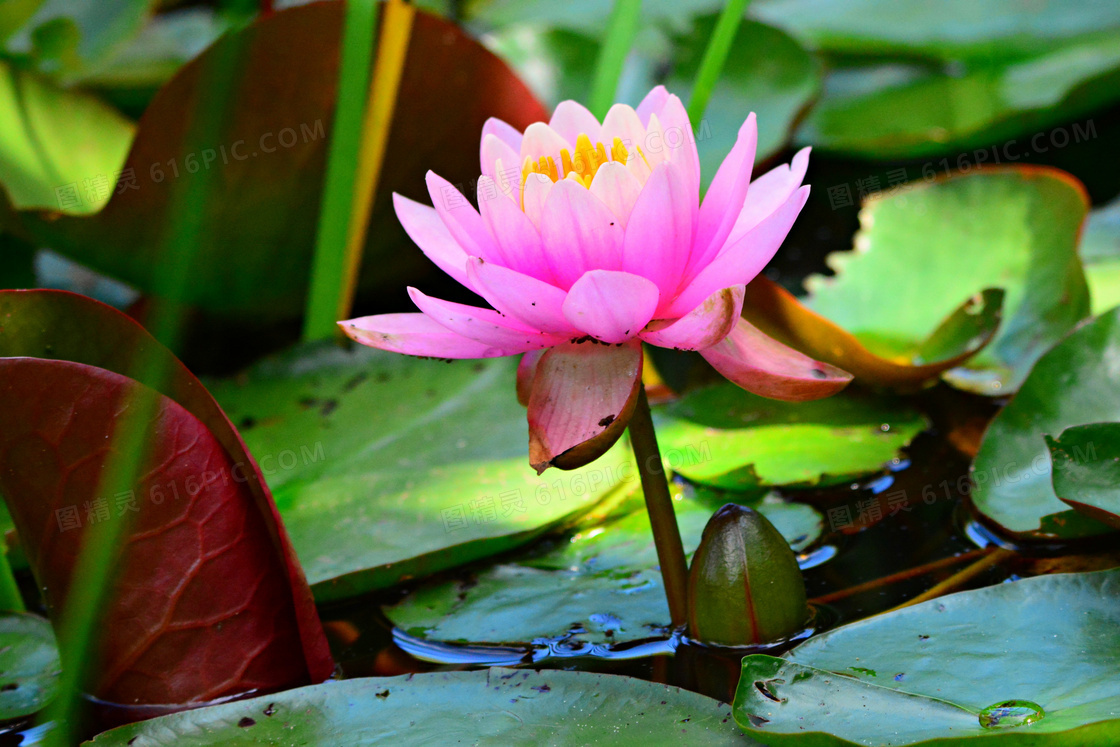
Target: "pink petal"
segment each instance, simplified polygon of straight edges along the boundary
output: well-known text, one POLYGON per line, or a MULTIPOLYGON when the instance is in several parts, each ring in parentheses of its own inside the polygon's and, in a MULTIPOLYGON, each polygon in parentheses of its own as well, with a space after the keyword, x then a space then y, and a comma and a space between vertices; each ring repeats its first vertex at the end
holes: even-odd
POLYGON ((755 113, 751 113, 740 129, 736 143, 717 171, 700 207, 696 240, 697 251, 693 258, 693 267, 701 268, 719 253, 731 233, 748 194, 757 145, 757 130, 755 113))
POLYGON ((751 182, 746 199, 728 239, 728 243, 735 242, 783 204, 796 189, 800 187, 807 171, 810 148, 806 147, 799 151, 794 157, 791 165, 780 165, 751 182))
POLYGON ((620 222, 607 206, 576 181, 563 179, 552 187, 542 213, 540 228, 546 254, 554 275, 561 287, 567 288, 587 271, 593 269, 620 269, 622 261, 623 230, 620 222))
POLYGON ((657 112, 651 114, 646 127, 646 135, 642 143, 640 143, 645 162, 646 162, 652 170, 669 159, 669 149, 664 140, 661 123, 657 112))
POLYGON ((565 100, 558 104, 549 123, 550 127, 569 142, 574 144, 580 134, 587 134, 593 143, 599 140, 601 125, 595 116, 582 105, 572 100, 565 100))
POLYGON ((467 266, 467 274, 479 294, 498 311, 532 329, 543 332, 571 337, 576 331, 563 314, 563 306, 567 293, 553 285, 538 279, 477 258, 469 258, 467 266))
POLYGON ((510 146, 515 152, 520 153, 522 138, 522 134, 512 126, 500 119, 491 116, 484 124, 482 130, 482 139, 485 140, 486 135, 493 134, 510 146))
POLYGON ((519 155, 522 163, 527 156, 535 163, 542 157, 551 157, 559 170, 560 151, 566 149, 570 151, 574 148, 574 143, 570 143, 548 125, 542 122, 536 122, 528 126, 524 134, 519 155))
POLYGON ((525 352, 521 357, 516 373, 516 388, 518 402, 523 406, 528 406, 538 363, 545 353, 545 349, 525 352))
POLYGON ((470 255, 496 259, 499 254, 498 249, 477 210, 458 190, 455 186, 430 170, 425 177, 429 192, 437 213, 457 243, 470 255))
POLYGON ((523 209, 525 214, 539 231, 541 219, 545 204, 554 184, 550 178, 540 174, 530 173, 525 180, 523 190, 523 209))
POLYGON ((590 192, 607 206, 618 219, 624 230, 631 212, 642 190, 642 185, 632 173, 623 165, 617 162, 609 162, 598 168, 590 187, 590 192))
POLYGON ((586 464, 605 453, 622 434, 633 412, 641 385, 642 353, 640 344, 636 340, 622 346, 607 346, 590 343, 568 343, 548 350, 536 365, 528 406, 530 462, 539 474, 551 466, 572 470, 586 464))
POLYGON ((652 318, 658 305, 660 294, 656 285, 644 277, 624 272, 604 270, 592 270, 583 275, 572 286, 563 303, 563 314, 577 329, 601 341, 615 344, 624 342, 636 336, 652 318))
POLYGON ((667 89, 662 85, 658 85, 649 92, 643 99, 636 108, 636 112, 640 120, 644 124, 648 124, 651 114, 661 111, 669 96, 667 89))
POLYGON ((491 236, 499 249, 499 256, 492 257, 491 261, 496 262, 519 272, 533 276, 549 282, 553 281, 552 273, 545 258, 542 242, 538 230, 515 202, 493 192, 497 187, 489 177, 483 176, 478 181, 479 199, 483 219, 491 236))
POLYGON ((417 313, 399 313, 370 316, 339 322, 339 326, 352 339, 364 345, 396 353, 433 358, 463 359, 498 357, 514 354, 518 351, 508 351, 466 338, 452 332, 423 314, 417 313))
POLYGON ((717 290, 730 285, 746 284, 762 270, 780 247, 808 198, 809 186, 804 186, 788 198, 783 205, 734 243, 729 245, 713 260, 699 271, 672 303, 665 316, 683 315, 717 290))
POLYGON ((678 97, 670 94, 657 116, 660 123, 662 143, 665 149, 667 160, 679 165, 688 179, 690 188, 696 191, 698 201, 700 178, 700 167, 695 138, 686 109, 678 97))
POLYGON ((757 395, 789 401, 806 401, 830 396, 846 386, 853 379, 850 374, 831 365, 819 362, 769 337, 741 318, 735 329, 721 343, 700 352, 713 367, 735 384, 757 395))
POLYGON ((669 303, 680 284, 692 246, 693 206, 694 192, 690 191, 686 178, 679 167, 671 163, 665 163, 655 168, 635 204, 626 228, 623 245, 622 270, 651 279, 660 288, 665 303, 669 303))
POLYGON ((629 156, 628 161, 632 159, 639 159, 635 146, 644 143, 646 132, 644 125, 632 108, 623 104, 615 104, 610 109, 604 119, 601 130, 602 143, 609 152, 613 145, 615 137, 620 139, 628 151, 629 156))
POLYGON ((481 173, 488 175, 499 181, 506 181, 498 178, 496 162, 501 160, 505 168, 513 168, 517 170, 518 182, 520 182, 520 172, 521 160, 519 156, 519 151, 515 151, 510 145, 493 134, 488 134, 483 137, 481 148, 481 173))
POLYGON ((394 193, 393 198, 394 206, 398 219, 412 240, 430 260, 459 283, 473 290, 466 276, 465 267, 468 255, 455 240, 435 209, 394 193))
POLYGON ((524 325, 501 315, 497 311, 460 304, 429 297, 411 286, 408 291, 413 301, 423 313, 451 332, 491 347, 515 353, 546 347, 565 341, 565 338, 526 329, 524 325))
POLYGON ((745 286, 734 286, 716 292, 689 313, 674 322, 660 326, 653 322, 640 336, 642 340, 656 346, 681 350, 703 350, 719 343, 734 329, 742 311, 745 291, 745 286))

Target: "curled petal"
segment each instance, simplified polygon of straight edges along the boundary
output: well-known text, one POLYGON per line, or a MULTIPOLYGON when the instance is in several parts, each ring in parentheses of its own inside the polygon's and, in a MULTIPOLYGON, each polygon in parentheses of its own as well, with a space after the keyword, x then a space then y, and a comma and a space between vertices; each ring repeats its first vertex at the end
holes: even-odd
POLYGON ((519 272, 552 282, 552 272, 547 262, 539 232, 532 222, 514 201, 497 191, 499 186, 489 177, 483 176, 478 181, 478 195, 482 216, 487 228, 499 250, 498 255, 488 258, 519 272))
POLYGON ((642 355, 640 343, 634 340, 622 346, 611 346, 592 343, 566 343, 548 350, 537 362, 528 403, 530 464, 540 473, 552 465, 564 469, 575 469, 592 461, 607 451, 622 434, 633 412, 641 385, 642 355))
POLYGON ((412 299, 424 314, 451 332, 491 347, 515 353, 546 347, 562 342, 564 338, 528 329, 493 310, 469 306, 430 297, 411 287, 407 289, 412 299))
POLYGON ((550 178, 541 174, 531 173, 526 177, 523 187, 523 209, 525 214, 537 229, 540 229, 542 216, 547 199, 554 185, 550 178))
POLYGON ((394 193, 393 201, 396 214, 411 239, 433 263, 462 285, 472 288, 466 276, 465 267, 468 255, 454 238, 435 209, 394 193))
POLYGON ((590 192, 607 206, 616 217, 624 230, 634 206, 642 190, 642 185, 627 167, 613 160, 599 167, 590 186, 590 192))
POLYGON ((658 85, 651 90, 643 99, 636 108, 636 112, 643 126, 649 123, 651 114, 661 111, 670 95, 664 85, 658 85))
POLYGON ((808 197, 809 187, 805 185, 788 198, 784 204, 734 243, 729 245, 714 259, 700 270, 673 302, 667 315, 685 314, 717 290, 721 288, 750 282, 769 262, 787 235, 808 197))
POLYGON ((667 160, 679 165, 686 177, 691 190, 698 201, 700 180, 700 166, 695 139, 687 112, 681 100, 670 93, 657 116, 660 124, 662 141, 667 160))
POLYGON ((542 349, 526 352, 521 356, 516 373, 516 389, 518 402, 523 406, 528 406, 538 363, 547 350, 542 349))
POLYGON ((604 118, 601 130, 603 144, 608 149, 612 147, 617 137, 628 151, 628 159, 640 159, 636 151, 636 146, 642 144, 645 138, 646 130, 635 110, 625 104, 614 104, 604 118))
POLYGON ((558 104, 549 122, 549 126, 562 137, 574 144, 580 134, 587 134, 593 142, 598 140, 601 127, 599 121, 590 111, 580 104, 572 100, 565 100, 558 104))
MULTIPOLYGON (((757 129, 755 113, 751 112, 739 131, 737 142, 720 166, 707 192, 699 210, 696 244, 697 250, 693 257, 693 267, 702 267, 719 253, 731 234, 751 188, 750 180, 757 147, 757 129)), ((787 191, 778 205, 789 195, 787 191)))
POLYGON ((431 199, 439 216, 456 242, 471 256, 480 256, 490 259, 498 258, 499 252, 480 215, 474 207, 458 190, 455 186, 430 170, 425 177, 431 199))
POLYGON ((522 134, 512 126, 499 118, 491 117, 484 123, 482 130, 482 137, 485 141, 486 136, 492 134, 510 146, 515 153, 520 153, 522 138, 522 134))
POLYGON ((598 340, 608 343, 622 343, 636 336, 651 319, 658 305, 660 294, 656 285, 644 277, 624 272, 604 270, 593 270, 586 273, 573 284, 563 303, 563 314, 574 327, 598 340))
POLYGON ((805 401, 827 397, 843 389, 852 379, 851 374, 828 364, 817 361, 769 337, 743 319, 739 319, 736 328, 722 342, 699 352, 713 367, 732 382, 752 393, 769 398, 791 401, 805 401))
POLYGON ((423 314, 419 313, 396 313, 363 317, 339 322, 340 327, 348 337, 364 345, 396 353, 425 357, 453 359, 468 359, 498 357, 516 354, 517 350, 509 351, 469 339, 452 332, 423 314))
POLYGON ((810 148, 805 147, 794 156, 790 165, 780 165, 751 182, 745 201, 727 240, 728 245, 735 242, 781 206, 801 185, 807 170, 810 148))
POLYGON ((469 258, 467 266, 467 274, 479 294, 498 311, 520 322, 528 328, 542 332, 562 335, 570 337, 576 330, 565 317, 562 308, 567 294, 555 286, 541 280, 477 258, 469 258))
POLYGON ((676 321, 658 326, 656 322, 650 324, 640 336, 642 340, 656 346, 681 350, 703 350, 719 343, 734 329, 742 311, 746 286, 741 285, 719 290, 690 312, 676 321))
POLYGON ((481 149, 481 173, 498 180, 499 176, 499 160, 504 168, 515 168, 520 169, 521 162, 518 153, 506 142, 492 134, 488 134, 483 137, 481 149))
POLYGON ((568 287, 590 269, 621 270, 623 233, 620 223, 610 209, 575 180, 565 179, 556 183, 551 189, 541 217, 541 235, 554 276, 562 287, 568 287))
POLYGON ((574 146, 548 125, 542 122, 534 122, 525 131, 522 141, 519 155, 522 161, 527 157, 536 163, 541 157, 552 158, 559 169, 559 163, 560 151, 565 149, 572 150, 574 146))
POLYGON ((693 203, 695 192, 690 192, 686 178, 680 168, 670 162, 656 167, 637 199, 627 224, 623 245, 622 270, 649 278, 661 289, 663 297, 668 304, 680 284, 692 245, 693 203))

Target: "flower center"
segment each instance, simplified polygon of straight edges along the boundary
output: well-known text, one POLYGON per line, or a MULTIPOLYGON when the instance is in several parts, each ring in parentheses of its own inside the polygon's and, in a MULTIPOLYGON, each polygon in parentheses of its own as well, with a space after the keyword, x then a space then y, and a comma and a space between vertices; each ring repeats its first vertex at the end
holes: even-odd
MULTIPOLYGON (((615 137, 609 155, 603 143, 597 143, 593 146, 588 135, 580 134, 577 139, 573 154, 566 149, 561 150, 559 170, 552 156, 541 156, 536 162, 527 156, 522 164, 522 189, 531 174, 540 174, 556 182, 562 179, 572 178, 588 189, 600 166, 612 160, 625 165, 629 156, 629 152, 620 138, 615 137)), ((636 146, 638 154, 644 159, 640 146, 636 146)))

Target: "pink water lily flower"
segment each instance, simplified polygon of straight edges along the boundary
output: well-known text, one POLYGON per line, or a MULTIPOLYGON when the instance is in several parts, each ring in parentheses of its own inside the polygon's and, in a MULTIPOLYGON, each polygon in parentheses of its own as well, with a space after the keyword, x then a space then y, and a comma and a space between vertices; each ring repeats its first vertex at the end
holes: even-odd
POLYGON ((809 186, 802 186, 809 150, 801 150, 792 160, 751 181, 757 138, 755 115, 751 114, 739 130, 737 141, 700 202, 700 168, 693 130, 680 99, 659 85, 635 108, 616 103, 601 122, 574 100, 560 103, 549 123, 533 123, 522 134, 500 120, 490 119, 483 128, 477 210, 454 186, 430 171, 426 179, 434 208, 394 194, 396 214, 411 238, 433 262, 493 308, 475 307, 433 298, 412 287, 408 292, 421 312, 378 315, 340 322, 347 335, 362 344, 404 354, 452 359, 524 355, 518 371, 518 396, 528 408, 531 464, 537 469, 578 467, 603 453, 624 431, 641 389, 642 343, 698 352, 720 373, 747 391, 775 399, 804 400, 831 395, 849 382, 848 373, 811 359, 769 337, 740 317, 746 284, 760 272, 779 248, 807 199, 809 186))

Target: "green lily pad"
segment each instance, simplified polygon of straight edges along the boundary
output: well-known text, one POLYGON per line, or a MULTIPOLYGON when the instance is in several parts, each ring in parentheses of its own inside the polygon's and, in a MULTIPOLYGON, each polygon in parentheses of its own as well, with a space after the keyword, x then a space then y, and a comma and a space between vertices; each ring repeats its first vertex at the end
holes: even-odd
POLYGON ((879 470, 927 426, 924 417, 900 400, 876 397, 848 391, 830 398, 810 402, 790 403, 758 397, 730 384, 721 384, 691 392, 678 401, 656 409, 662 452, 674 470, 690 480, 715 487, 734 490, 776 486, 804 486, 836 484, 879 470))
POLYGON ((515 396, 515 360, 446 362, 411 358, 362 348, 349 352, 328 344, 302 348, 263 363, 235 379, 212 383, 212 392, 238 427, 264 473, 317 599, 334 599, 385 587, 511 549, 586 514, 626 480, 637 483, 627 446, 620 444, 591 465, 572 472, 549 471, 539 478, 529 465, 526 415, 515 396))
POLYGON ((973 744, 1034 747, 1114 744, 1120 737, 1120 679, 1115 677, 1116 627, 1120 622, 1120 570, 1043 576, 956 594, 844 626, 806 641, 781 659, 758 655, 746 657, 734 704, 735 720, 753 737, 769 745, 896 747, 919 744, 925 747, 973 744))
POLYGON ((805 285, 812 293, 807 305, 854 334, 873 352, 889 357, 921 343, 964 298, 987 287, 1004 288, 1003 320, 994 340, 963 368, 943 374, 953 385, 985 394, 1007 394, 1016 390, 1036 360, 1089 313, 1088 292, 1076 249, 1080 227, 1087 212, 1087 198, 1079 183, 1055 169, 990 169, 966 176, 919 185, 871 200, 860 214, 863 226, 855 241, 855 251, 830 254, 828 261, 837 277, 810 276, 805 285))
POLYGON ((133 125, 109 106, 86 94, 61 89, 33 73, 18 70, 8 62, 0 61, 0 133, 0 184, 16 209, 39 208, 66 213, 81 214, 95 212, 107 202, 132 140, 133 125))
POLYGON ((1064 430, 1057 439, 1047 437, 1053 472, 1052 481, 1054 492, 1060 499, 1085 515, 1120 529, 1120 423, 1112 422, 1075 426, 1064 430))
POLYGON ((41 709, 53 698, 61 666, 54 636, 50 623, 45 619, 35 615, 20 613, 7 613, 0 616, 0 722, 31 715, 41 709))
MULTIPOLYGON (((640 505, 637 511, 621 519, 581 530, 566 542, 541 555, 491 567, 466 580, 435 582, 422 586, 385 611, 390 620, 408 635, 423 640, 483 644, 527 643, 563 639, 569 649, 581 650, 584 645, 618 644, 664 634, 670 619, 647 513, 640 505)), ((774 524, 795 550, 803 550, 821 536, 823 517, 810 506, 768 498, 750 502, 774 524)), ((685 490, 677 486, 674 505, 686 554, 692 555, 710 516, 726 501, 710 493, 685 490)))
POLYGON ((966 149, 978 149, 954 159, 931 160, 921 166, 923 177, 953 169, 965 172, 983 164, 1027 162, 1032 156, 1097 137, 1092 121, 1046 130, 1085 116, 1117 99, 1120 76, 1120 33, 1113 32, 1005 65, 980 65, 967 69, 935 70, 892 63, 840 68, 825 80, 824 94, 796 134, 796 141, 831 151, 877 159, 892 159, 953 154, 966 149))
POLYGON ((1116 362, 1120 357, 1120 307, 1085 324, 1040 358, 1015 398, 991 421, 973 465, 973 502, 979 512, 1011 533, 1064 539, 1104 532, 1109 527, 1082 516, 1057 498, 1052 485, 1050 457, 1044 435, 1057 435, 1070 426, 1120 419, 1120 374, 1116 362))
MULTIPOLYGON (((703 120, 694 123, 704 184, 709 183, 735 142, 738 131, 748 112, 757 112, 758 134, 757 161, 763 161, 781 150, 790 140, 792 123, 820 89, 820 74, 817 62, 793 39, 779 29, 746 19, 740 25, 731 47, 725 68, 714 90, 703 120)), ((696 19, 687 35, 675 39, 672 71, 666 86, 687 101, 716 22, 715 15, 696 19)))
POLYGON ((1120 304, 1120 198, 1111 203, 1090 212, 1082 239, 1080 253, 1085 266, 1085 272, 1090 291, 1093 314, 1099 314, 1120 304))
POLYGON ((674 687, 625 677, 582 672, 517 670, 496 668, 482 671, 433 673, 332 682, 162 717, 105 732, 86 744, 139 747, 199 747, 217 744, 236 746, 289 744, 364 747, 371 745, 444 744, 452 739, 471 744, 532 745, 546 744, 687 745, 751 745, 731 720, 729 706, 710 698, 674 687))
POLYGON ((828 0, 762 0, 752 5, 751 14, 785 29, 805 43, 823 51, 853 55, 886 56, 921 56, 945 61, 1019 58, 1064 45, 1076 39, 1120 30, 1120 8, 1108 1, 1054 0, 1034 5, 1017 5, 998 0, 943 0, 937 4, 916 0, 851 0, 837 4, 828 0))

